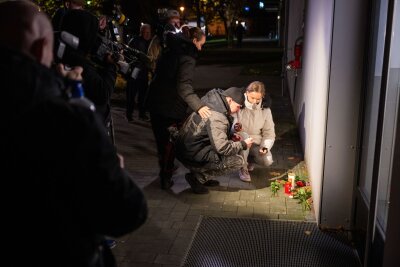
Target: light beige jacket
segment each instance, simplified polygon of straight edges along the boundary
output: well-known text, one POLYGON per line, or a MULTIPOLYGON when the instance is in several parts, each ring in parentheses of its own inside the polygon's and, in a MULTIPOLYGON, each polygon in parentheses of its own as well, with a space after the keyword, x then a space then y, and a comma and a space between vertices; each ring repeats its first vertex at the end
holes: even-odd
POLYGON ((239 121, 242 125, 242 131, 247 133, 251 137, 253 138, 254 143, 263 147, 267 147, 269 151, 274 144, 275 138, 275 132, 274 123, 272 115, 270 108, 262 108, 257 105, 256 109, 250 109, 246 107, 240 110, 236 115, 235 121, 239 121))

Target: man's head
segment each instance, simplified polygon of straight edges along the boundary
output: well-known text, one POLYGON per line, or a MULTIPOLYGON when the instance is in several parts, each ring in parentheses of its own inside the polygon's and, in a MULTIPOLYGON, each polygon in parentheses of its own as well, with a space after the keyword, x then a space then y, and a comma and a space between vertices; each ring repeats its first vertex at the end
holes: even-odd
POLYGON ((241 107, 244 103, 245 99, 244 95, 243 88, 234 87, 230 87, 223 92, 224 97, 225 96, 230 108, 231 113, 235 113, 239 111, 241 107))
POLYGON ((53 58, 53 30, 50 22, 46 15, 42 12, 40 12, 38 7, 29 1, 8 1, 0 3, 0 44, 1 44, 19 51, 46 66, 50 68, 53 58))
POLYGON ((199 51, 201 50, 206 41, 206 37, 205 34, 200 28, 196 27, 191 27, 193 28, 189 28, 188 33, 189 36, 188 36, 192 41, 192 42, 199 51))
POLYGON ((83 9, 83 8, 85 4, 85 0, 65 0, 64 3, 65 8, 70 9, 83 9))
POLYGON ((141 35, 143 39, 147 41, 151 39, 151 26, 148 24, 142 24, 140 28, 140 37, 141 35))
POLYGON ((178 11, 170 9, 170 10, 167 11, 168 24, 169 23, 173 25, 178 28, 180 27, 180 15, 178 11))

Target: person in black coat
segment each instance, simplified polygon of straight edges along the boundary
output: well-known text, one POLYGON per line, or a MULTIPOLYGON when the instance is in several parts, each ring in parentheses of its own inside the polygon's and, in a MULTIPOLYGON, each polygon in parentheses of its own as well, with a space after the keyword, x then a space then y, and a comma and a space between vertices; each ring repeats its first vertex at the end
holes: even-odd
MULTIPOLYGON (((150 120, 146 114, 145 102, 145 98, 147 93, 148 87, 148 80, 149 70, 146 62, 139 59, 134 65, 132 72, 128 75, 127 79, 126 94, 126 117, 128 121, 133 121, 132 115, 134 110, 136 94, 138 97, 138 103, 139 119, 146 121, 150 120)), ((145 54, 146 54, 151 40, 151 26, 148 24, 143 24, 140 28, 140 34, 132 39, 129 44, 129 46, 145 54)))
POLYGON ((89 56, 96 47, 97 36, 99 29, 99 23, 97 18, 87 10, 69 10, 64 16, 61 26, 61 30, 69 33, 79 38, 79 45, 77 50, 68 49, 60 62, 72 66, 81 66, 83 69, 82 77, 86 97, 90 99, 95 105, 96 111, 101 117, 104 124, 108 130, 110 136, 111 134, 111 107, 110 102, 111 96, 114 91, 117 74, 117 65, 111 54, 105 54, 101 64, 96 64, 89 56))
POLYGON ((1 126, 1 149, 2 191, 1 195, 3 234, 8 243, 3 250, 3 260, 13 266, 52 267, 93 266, 116 266, 111 250, 104 243, 104 235, 118 237, 137 229, 145 222, 147 215, 147 205, 143 193, 123 168, 123 159, 119 157, 106 134, 98 115, 90 110, 70 103, 62 97, 63 79, 55 74, 50 68, 53 56, 53 34, 51 25, 45 14, 38 11, 38 7, 28 1, 10 1, 0 3, 0 76, 2 85, 1 126))
POLYGON ((169 141, 170 134, 168 128, 172 125, 180 125, 188 115, 190 109, 196 112, 203 118, 207 118, 210 114, 209 108, 203 103, 195 92, 193 87, 193 83, 197 54, 201 49, 206 40, 205 34, 198 27, 193 27, 188 32, 189 36, 185 36, 181 34, 168 33, 167 38, 172 38, 167 42, 168 46, 163 49, 163 53, 158 61, 154 77, 150 84, 149 90, 148 101, 153 132, 156 140, 159 160, 160 170, 159 174, 162 188, 167 189, 173 185, 171 178, 174 170, 174 159, 175 157, 172 145, 169 141))

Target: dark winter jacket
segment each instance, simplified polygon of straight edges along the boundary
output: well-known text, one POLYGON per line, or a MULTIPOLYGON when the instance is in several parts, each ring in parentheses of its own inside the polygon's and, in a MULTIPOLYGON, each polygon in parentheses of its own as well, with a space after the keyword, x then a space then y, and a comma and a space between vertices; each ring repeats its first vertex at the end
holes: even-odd
MULTIPOLYGON (((133 65, 135 67, 139 69, 140 70, 137 75, 136 79, 145 80, 149 79, 148 78, 148 70, 149 72, 148 65, 149 64, 141 55, 137 55, 138 59, 133 65)), ((150 42, 150 40, 145 40, 142 36, 138 36, 134 38, 129 42, 129 46, 143 53, 143 55, 147 54, 148 49, 150 42)))
POLYGON ((179 132, 176 142, 176 155, 179 160, 186 165, 196 166, 200 167, 210 162, 214 162, 218 165, 221 160, 221 157, 230 156, 237 154, 242 150, 248 149, 245 141, 237 142, 230 140, 230 130, 232 126, 233 120, 230 114, 230 109, 225 97, 221 95, 223 91, 220 89, 213 89, 206 94, 201 100, 211 109, 211 116, 207 119, 203 119, 196 113, 192 113, 179 132))
POLYGON ((39 266, 43 267, 98 266, 102 242, 104 235, 117 237, 129 233, 144 223, 147 215, 147 209, 144 195, 124 170, 120 168, 117 154, 96 114, 84 108, 72 105, 60 97, 60 80, 47 68, 16 52, 0 46, 0 72, 2 93, 1 116, 1 152, 3 160, 1 162, 2 177, 1 204, 3 231, 2 237, 8 242, 3 251, 3 261, 11 262, 11 266, 39 266))
POLYGON ((204 105, 194 90, 193 85, 193 81, 197 54, 197 50, 193 43, 179 36, 179 34, 175 34, 176 37, 175 44, 163 49, 163 53, 158 62, 154 77, 150 85, 148 100, 148 105, 151 112, 157 113, 169 118, 180 120, 184 119, 188 113, 188 107, 193 111, 197 112, 204 105))

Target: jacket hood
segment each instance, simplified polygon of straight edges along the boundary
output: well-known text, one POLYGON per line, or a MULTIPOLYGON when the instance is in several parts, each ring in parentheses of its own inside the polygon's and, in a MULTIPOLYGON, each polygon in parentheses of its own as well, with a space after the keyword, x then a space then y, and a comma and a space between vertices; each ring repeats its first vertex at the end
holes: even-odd
POLYGON ((201 101, 213 110, 228 115, 230 114, 230 109, 228 104, 224 95, 224 91, 222 89, 216 88, 218 89, 213 89, 211 90, 205 95, 201 98, 201 101))

